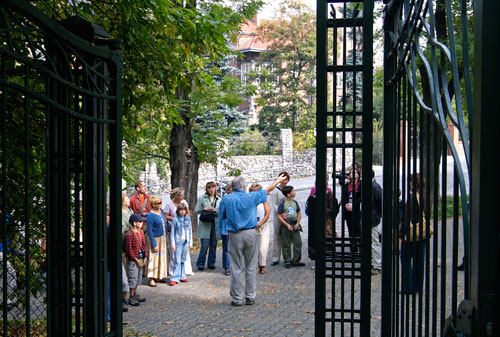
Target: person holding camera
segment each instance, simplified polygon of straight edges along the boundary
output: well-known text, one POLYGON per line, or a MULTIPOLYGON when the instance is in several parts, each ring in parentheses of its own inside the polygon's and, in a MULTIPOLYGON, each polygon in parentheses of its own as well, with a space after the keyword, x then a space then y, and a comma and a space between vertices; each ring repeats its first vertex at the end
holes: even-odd
POLYGON ((142 228, 143 222, 147 220, 139 214, 132 214, 129 219, 129 223, 131 224, 131 229, 127 233, 125 237, 125 253, 128 260, 127 265, 127 276, 130 293, 128 304, 132 306, 138 306, 141 302, 145 302, 145 298, 142 297, 136 292, 138 284, 140 283, 144 265, 145 258, 147 257, 147 249, 144 233, 141 228, 142 228))
POLYGON ((220 204, 220 199, 216 192, 216 184, 213 182, 207 182, 205 189, 206 193, 199 198, 195 208, 195 212, 200 215, 198 225, 197 236, 201 241, 201 245, 197 263, 198 270, 203 271, 205 266, 207 253, 208 250, 208 262, 207 264, 209 269, 215 269, 216 257, 217 241, 220 240, 220 236, 217 232, 218 224, 218 211, 220 204))
POLYGON ((279 205, 277 211, 277 217, 281 224, 280 233, 282 244, 284 264, 285 268, 289 268, 292 266, 306 266, 301 260, 302 243, 300 233, 303 230, 300 224, 301 218, 301 212, 298 203, 293 199, 296 194, 293 187, 288 185, 282 188, 282 192, 285 198, 279 205), (291 246, 293 246, 293 256, 292 258, 291 246), (287 214, 285 219, 282 214, 287 214))

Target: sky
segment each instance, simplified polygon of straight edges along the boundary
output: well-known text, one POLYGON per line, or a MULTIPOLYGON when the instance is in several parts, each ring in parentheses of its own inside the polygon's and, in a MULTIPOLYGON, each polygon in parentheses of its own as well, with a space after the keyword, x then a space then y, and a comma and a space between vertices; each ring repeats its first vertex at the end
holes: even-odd
MULTIPOLYGON (((265 0, 266 3, 259 13, 259 17, 265 19, 269 19, 273 17, 275 10, 279 7, 279 3, 282 1, 276 0, 265 0)), ((302 0, 302 2, 308 5, 314 12, 316 9, 316 0, 302 0)))

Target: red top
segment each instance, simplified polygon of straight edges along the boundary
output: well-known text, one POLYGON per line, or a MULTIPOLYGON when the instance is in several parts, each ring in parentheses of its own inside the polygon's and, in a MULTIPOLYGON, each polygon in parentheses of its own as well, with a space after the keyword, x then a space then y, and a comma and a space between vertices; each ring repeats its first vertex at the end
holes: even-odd
POLYGON ((145 250, 145 259, 147 256, 147 252, 145 239, 144 232, 141 230, 135 232, 132 230, 126 234, 125 245, 126 255, 128 259, 134 260, 139 257, 140 250, 145 250))
MULTIPOLYGON (((353 185, 352 183, 348 185, 348 190, 349 194, 351 192, 353 192, 353 185)), ((356 181, 355 188, 354 192, 357 192, 359 188, 360 182, 359 180, 357 183, 356 181)))
POLYGON ((135 193, 130 199, 130 207, 133 211, 133 212, 137 214, 144 213, 149 213, 151 210, 151 206, 149 202, 149 196, 145 194, 143 194, 135 193), (145 202, 144 206, 141 212, 141 207, 145 202))

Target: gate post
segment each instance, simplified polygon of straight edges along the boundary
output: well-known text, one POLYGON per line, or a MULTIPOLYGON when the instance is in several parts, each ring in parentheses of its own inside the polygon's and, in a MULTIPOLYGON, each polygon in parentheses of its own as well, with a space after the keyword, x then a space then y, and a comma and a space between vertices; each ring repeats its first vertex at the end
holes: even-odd
POLYGON ((471 301, 476 309, 476 326, 471 328, 474 336, 494 336, 500 333, 499 293, 500 287, 500 231, 498 209, 500 202, 500 180, 498 176, 500 169, 498 158, 498 127, 500 123, 500 117, 497 106, 498 84, 500 73, 498 65, 498 46, 491 42, 497 40, 500 33, 500 26, 498 22, 498 14, 500 10, 500 3, 496 0, 475 0, 474 7, 475 41, 474 56, 474 99, 475 109, 473 121, 474 129, 472 137, 471 212, 471 250, 468 272, 470 276, 469 290, 471 301))
POLYGON ((392 48, 392 41, 388 33, 394 31, 395 26, 394 13, 389 13, 395 10, 394 6, 389 6, 386 10, 384 21, 384 116, 383 124, 384 134, 383 175, 384 188, 383 189, 383 220, 382 237, 391 239, 382 241, 382 300, 382 314, 381 331, 388 333, 392 331, 393 312, 392 311, 392 262, 393 228, 400 225, 395 221, 393 209, 397 207, 398 199, 394 197, 395 193, 394 174, 394 155, 398 152, 396 160, 399 160, 399 155, 400 151, 395 152, 397 120, 396 99, 393 88, 395 84, 390 82, 396 70, 396 63, 395 58, 390 55, 392 48))
MULTIPOLYGON (((326 191, 325 181, 327 164, 326 163, 326 149, 327 101, 327 91, 328 85, 326 69, 327 63, 327 22, 326 22, 328 6, 327 2, 323 0, 317 0, 317 98, 316 126, 317 130, 316 149, 316 191, 326 191)), ((325 300, 326 282, 325 239, 325 230, 326 198, 324 193, 317 193, 315 208, 316 214, 321 215, 316 217, 316 223, 313 225, 317 234, 315 239, 316 247, 315 300, 315 336, 325 336, 326 326, 325 314, 326 298, 325 300)))

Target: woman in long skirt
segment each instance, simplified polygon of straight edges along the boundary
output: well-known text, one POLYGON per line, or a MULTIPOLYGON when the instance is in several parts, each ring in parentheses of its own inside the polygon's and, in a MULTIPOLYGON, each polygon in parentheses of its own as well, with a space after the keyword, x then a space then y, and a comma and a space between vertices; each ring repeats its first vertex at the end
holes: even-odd
POLYGON ((168 261, 167 256, 168 252, 167 245, 167 234, 166 227, 167 221, 161 209, 162 205, 162 199, 158 196, 151 196, 149 200, 152 210, 147 217, 147 233, 149 238, 148 247, 149 253, 147 275, 150 287, 156 287, 156 282, 162 282, 163 279, 167 277, 168 271, 168 261))

